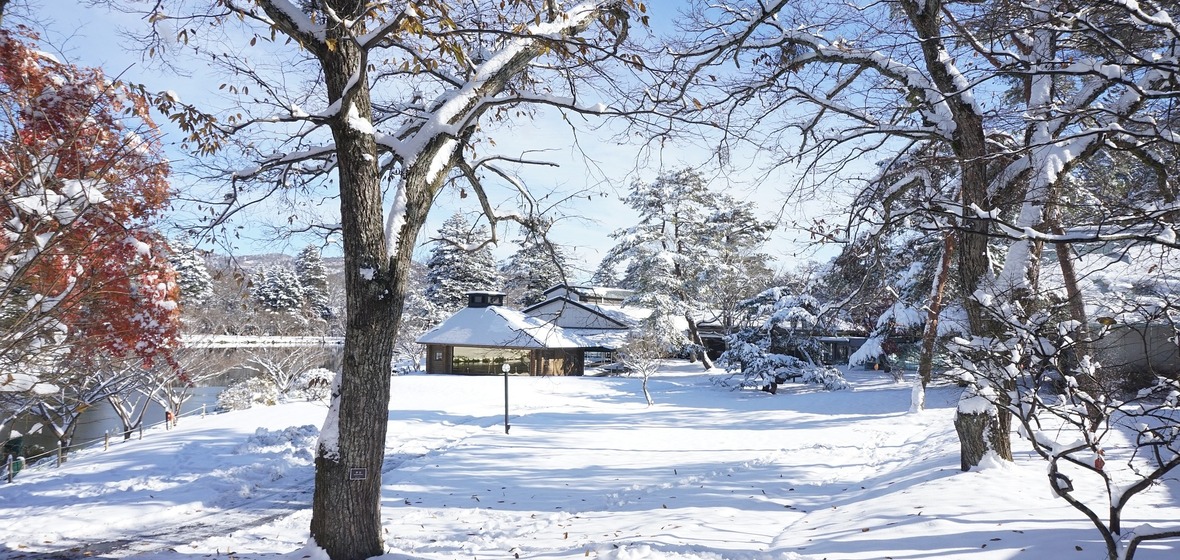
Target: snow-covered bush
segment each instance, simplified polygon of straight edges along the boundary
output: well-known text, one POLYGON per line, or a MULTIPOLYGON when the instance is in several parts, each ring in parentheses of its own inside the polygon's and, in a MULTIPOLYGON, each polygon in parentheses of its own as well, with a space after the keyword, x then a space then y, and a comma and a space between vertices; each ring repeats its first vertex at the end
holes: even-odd
POLYGON ((772 392, 777 385, 795 379, 821 385, 828 390, 838 390, 850 388, 848 384, 837 369, 807 362, 796 357, 767 351, 769 339, 765 337, 751 336, 752 332, 744 332, 729 336, 727 340, 729 348, 719 359, 719 364, 734 375, 722 381, 723 385, 734 385, 740 388, 769 388, 772 392))
POLYGON ((802 381, 821 385, 827 390, 845 390, 850 388, 849 384, 844 378, 838 369, 831 367, 820 366, 807 368, 803 374, 802 381))
POLYGON ((332 383, 337 373, 325 368, 315 368, 302 372, 296 379, 293 387, 287 394, 291 396, 301 395, 308 400, 324 400, 330 395, 332 383))
POLYGON ((279 396, 279 392, 276 386, 268 380, 260 378, 250 378, 243 381, 230 385, 218 395, 218 409, 223 410, 243 410, 251 408, 255 404, 270 406, 277 404, 279 396))

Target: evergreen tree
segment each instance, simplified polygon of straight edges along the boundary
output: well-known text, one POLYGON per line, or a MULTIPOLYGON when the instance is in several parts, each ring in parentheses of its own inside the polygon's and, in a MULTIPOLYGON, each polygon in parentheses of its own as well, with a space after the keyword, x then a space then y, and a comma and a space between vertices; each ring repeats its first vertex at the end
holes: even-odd
POLYGON ((288 312, 297 310, 302 308, 304 303, 304 293, 298 277, 292 269, 279 265, 270 265, 263 268, 255 273, 252 280, 252 295, 257 302, 267 309, 278 312, 288 312))
POLYGON ((621 286, 615 267, 615 263, 607 258, 603 258, 598 267, 593 274, 590 281, 593 286, 616 288, 621 286))
POLYGON ((688 168, 661 174, 654 183, 636 182, 625 202, 641 215, 640 224, 619 230, 611 235, 619 241, 606 258, 613 262, 627 262, 623 286, 637 291, 635 302, 653 309, 647 327, 665 333, 669 347, 685 344, 684 337, 669 327, 681 318, 688 322, 686 350, 700 359, 706 368, 712 367, 696 327, 704 312, 715 308, 728 293, 741 289, 734 281, 750 271, 752 263, 765 262, 766 256, 757 253, 774 224, 755 218, 751 204, 741 202, 726 194, 710 191, 703 176, 688 168))
POLYGON ((326 270, 324 266, 319 247, 310 244, 298 254, 295 261, 295 271, 302 289, 305 300, 311 311, 324 320, 331 318, 333 314, 329 302, 329 288, 326 270))
POLYGON ((435 246, 427 263, 426 298, 437 310, 436 316, 440 315, 444 317, 466 306, 465 292, 480 290, 494 290, 499 284, 496 263, 490 247, 479 245, 490 237, 487 227, 481 224, 473 226, 462 214, 456 213, 445 221, 438 231, 435 240, 435 246))
POLYGON ((513 302, 521 307, 527 307, 545 301, 544 291, 549 288, 566 282, 567 258, 562 249, 539 235, 530 233, 520 243, 520 248, 500 269, 504 279, 505 290, 513 302))
POLYGON ((209 272, 203 255, 192 246, 182 242, 172 242, 169 260, 176 272, 182 303, 192 306, 201 306, 210 301, 213 295, 213 280, 209 272))

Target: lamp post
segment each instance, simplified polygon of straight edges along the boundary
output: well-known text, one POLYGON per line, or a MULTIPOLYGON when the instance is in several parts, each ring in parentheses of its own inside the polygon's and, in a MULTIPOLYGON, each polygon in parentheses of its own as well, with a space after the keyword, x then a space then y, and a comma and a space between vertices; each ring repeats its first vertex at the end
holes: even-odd
POLYGON ((508 374, 511 368, 509 363, 506 362, 502 364, 501 369, 504 375, 504 394, 505 396, 504 401, 505 405, 504 420, 505 433, 508 434, 510 429, 509 418, 509 404, 508 381, 508 374))

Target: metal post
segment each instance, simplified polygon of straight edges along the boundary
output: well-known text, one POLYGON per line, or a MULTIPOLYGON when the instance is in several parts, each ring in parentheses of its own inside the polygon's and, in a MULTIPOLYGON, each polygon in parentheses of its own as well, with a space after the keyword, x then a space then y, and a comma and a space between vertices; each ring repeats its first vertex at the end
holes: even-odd
POLYGON ((7 483, 12 483, 14 476, 13 469, 15 460, 13 455, 8 455, 6 463, 7 479, 7 483))
POLYGON ((510 429, 509 418, 509 397, 508 374, 511 368, 511 367, 508 363, 504 363, 501 368, 504 376, 504 394, 505 396, 504 401, 505 405, 504 418, 505 433, 508 434, 510 429))
POLYGON ((108 430, 104 432, 104 451, 110 450, 109 449, 109 445, 110 439, 109 434, 109 430, 108 430))
POLYGON ((202 404, 201 411, 201 418, 205 418, 206 414, 206 405, 204 404, 202 404))

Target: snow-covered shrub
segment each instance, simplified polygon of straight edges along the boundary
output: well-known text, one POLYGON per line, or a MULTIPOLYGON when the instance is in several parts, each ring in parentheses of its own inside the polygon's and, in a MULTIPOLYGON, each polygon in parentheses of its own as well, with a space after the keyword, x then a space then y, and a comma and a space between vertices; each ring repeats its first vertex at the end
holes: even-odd
POLYGON ((302 396, 308 400, 324 400, 330 395, 332 383, 337 373, 325 368, 314 368, 303 372, 297 376, 288 395, 293 396, 302 396))
POLYGON ((218 409, 223 410, 243 410, 251 408, 255 404, 260 404, 268 406, 272 406, 278 403, 279 392, 276 386, 268 380, 260 378, 250 378, 243 381, 230 385, 218 395, 218 409))
POLYGON ((885 342, 886 333, 882 333, 878 332, 869 337, 862 343, 860 347, 851 354, 848 359, 849 366, 857 366, 862 364, 876 362, 886 353, 881 345, 885 342))
POLYGON ((257 428, 256 433, 234 449, 234 454, 247 455, 260 455, 267 454, 278 457, 292 457, 309 464, 314 461, 314 449, 319 437, 319 429, 312 424, 302 426, 291 426, 281 430, 274 431, 261 427, 257 428))
POLYGON ((742 376, 741 386, 759 387, 772 383, 782 383, 789 379, 801 376, 806 365, 803 361, 791 356, 767 352, 756 344, 746 343, 742 343, 730 349, 738 351, 723 355, 725 368, 731 372, 740 372, 742 376), (734 360, 739 355, 741 359, 734 360))
POLYGON ((817 367, 810 367, 805 370, 803 374, 802 381, 821 385, 827 390, 842 390, 849 389, 850 385, 843 377, 839 370, 832 367, 819 366, 817 367))
POLYGON ((798 379, 802 381, 821 385, 828 390, 847 389, 849 386, 837 369, 810 363, 792 356, 767 351, 769 341, 767 337, 752 336, 753 332, 744 332, 729 336, 727 340, 729 348, 718 360, 719 364, 734 375, 720 382, 726 385, 735 385, 741 388, 768 388, 773 392, 774 387, 790 380, 798 379))

